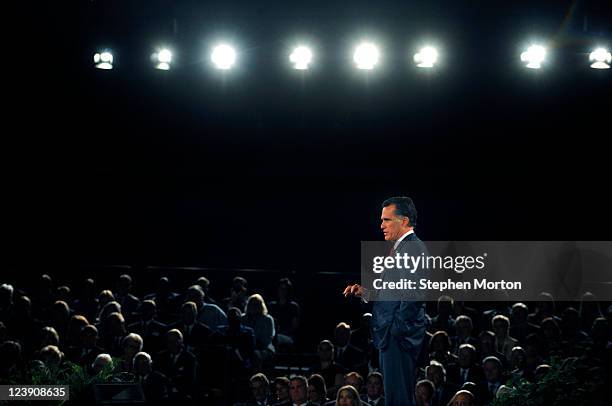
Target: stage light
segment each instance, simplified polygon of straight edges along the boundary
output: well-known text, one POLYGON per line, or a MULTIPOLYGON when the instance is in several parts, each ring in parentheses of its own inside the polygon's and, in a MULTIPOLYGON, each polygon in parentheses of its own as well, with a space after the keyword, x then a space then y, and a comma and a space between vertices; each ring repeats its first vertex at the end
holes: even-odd
POLYGON ((438 53, 436 49, 432 47, 428 46, 421 49, 418 53, 414 55, 414 60, 417 64, 417 67, 426 68, 433 68, 437 61, 438 57, 438 53))
POLYGON ((368 70, 372 70, 379 61, 379 53, 378 49, 374 44, 370 43, 361 43, 355 50, 353 57, 355 63, 358 69, 368 70))
POLYGON ((170 50, 164 48, 157 52, 152 55, 153 61, 154 59, 155 68, 161 70, 169 70, 171 67, 172 58, 172 54, 170 50))
POLYGON ((543 46, 537 45, 531 45, 525 52, 521 53, 521 61, 527 62, 526 67, 532 69, 540 69, 542 63, 545 59, 546 55, 546 50, 543 46))
POLYGON ((307 70, 312 60, 312 53, 310 49, 304 46, 300 46, 295 48, 289 57, 290 61, 293 65, 294 69, 301 70, 307 70))
POLYGON ((113 69, 113 61, 114 59, 112 53, 109 51, 102 51, 94 55, 94 63, 95 68, 107 70, 113 69))
POLYGON ((589 61, 592 61, 590 67, 596 69, 609 69, 612 61, 612 55, 607 49, 603 48, 598 48, 591 52, 589 56, 589 61))
POLYGON ((225 70, 229 70, 234 64, 236 59, 236 55, 235 51, 231 46, 223 44, 215 47, 211 55, 211 59, 218 69, 225 70))

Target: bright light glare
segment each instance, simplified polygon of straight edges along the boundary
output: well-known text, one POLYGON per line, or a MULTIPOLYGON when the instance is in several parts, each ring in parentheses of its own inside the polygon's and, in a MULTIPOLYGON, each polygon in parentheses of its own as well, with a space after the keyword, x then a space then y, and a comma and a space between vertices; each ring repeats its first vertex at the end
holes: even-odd
POLYGON ((417 67, 426 68, 433 68, 438 58, 438 53, 436 49, 432 47, 428 46, 421 49, 418 53, 414 55, 414 60, 417 64, 417 67))
POLYGON ((215 47, 211 55, 211 59, 218 69, 227 70, 231 68, 234 64, 236 59, 236 55, 235 51, 231 46, 227 45, 220 45, 215 47))
POLYGON ((607 49, 603 48, 598 48, 589 54, 589 61, 594 61, 590 66, 595 69, 609 69, 612 61, 612 55, 607 49))
POLYGON ((304 46, 300 46, 295 48, 289 57, 290 61, 294 65, 294 69, 300 70, 304 70, 308 69, 310 64, 312 60, 312 53, 310 49, 304 46))
POLYGON ((361 43, 355 50, 353 58, 356 64, 358 69, 371 70, 375 67, 379 60, 379 52, 377 48, 374 44, 368 43, 361 43))
POLYGON ((95 67, 99 69, 103 69, 108 70, 113 69, 113 54, 108 51, 104 51, 100 53, 95 53, 94 58, 95 67))
POLYGON ((155 68, 161 70, 169 70, 172 59, 172 54, 170 50, 166 49, 163 49, 158 52, 152 55, 155 61, 155 68))
POLYGON ((526 68, 539 69, 546 56, 546 50, 543 46, 535 45, 531 45, 525 52, 521 53, 521 61, 527 62, 526 68))

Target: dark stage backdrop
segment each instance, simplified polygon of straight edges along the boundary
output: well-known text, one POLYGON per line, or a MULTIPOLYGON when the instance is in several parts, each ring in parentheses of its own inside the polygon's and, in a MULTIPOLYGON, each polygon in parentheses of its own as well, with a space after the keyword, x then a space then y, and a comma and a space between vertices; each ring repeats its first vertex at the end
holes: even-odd
POLYGON ((10 89, 4 96, 6 118, 3 135, 4 268, 17 269, 103 264, 181 265, 282 270, 357 272, 360 240, 379 240, 380 201, 393 195, 411 195, 419 211, 418 235, 427 240, 475 239, 480 240, 592 240, 609 238, 609 157, 611 72, 590 70, 585 60, 593 43, 610 39, 610 9, 602 2, 513 2, 509 5, 450 2, 356 2, 321 5, 244 4, 240 2, 84 1, 69 5, 50 2, 25 5, 14 17, 8 62, 10 89), (352 70, 349 51, 357 37, 371 35, 384 44, 382 68, 366 76, 352 70), (227 35, 239 49, 239 69, 223 78, 206 66, 209 41, 227 35), (523 43, 535 32, 550 39, 554 57, 549 68, 529 72, 517 62, 523 43), (303 77, 286 68, 284 51, 299 37, 311 38, 321 62, 303 77), (411 67, 409 52, 423 36, 433 38, 442 46, 443 60, 437 72, 422 72, 411 67), (168 72, 153 71, 147 64, 149 51, 160 40, 169 40, 176 48, 177 68, 168 72), (91 68, 92 53, 103 44, 115 49, 116 69, 107 73, 91 68))

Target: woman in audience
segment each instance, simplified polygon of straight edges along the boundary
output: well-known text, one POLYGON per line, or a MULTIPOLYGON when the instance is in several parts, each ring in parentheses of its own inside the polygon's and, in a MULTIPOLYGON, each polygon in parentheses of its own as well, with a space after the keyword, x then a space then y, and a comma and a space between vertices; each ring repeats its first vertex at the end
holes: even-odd
POLYGON ((274 320, 268 313, 266 305, 262 296, 258 294, 254 294, 249 297, 246 306, 246 311, 243 317, 243 324, 253 329, 255 333, 255 347, 254 366, 257 371, 261 370, 264 362, 270 360, 275 350, 274 346, 272 342, 275 334, 274 325, 274 320))

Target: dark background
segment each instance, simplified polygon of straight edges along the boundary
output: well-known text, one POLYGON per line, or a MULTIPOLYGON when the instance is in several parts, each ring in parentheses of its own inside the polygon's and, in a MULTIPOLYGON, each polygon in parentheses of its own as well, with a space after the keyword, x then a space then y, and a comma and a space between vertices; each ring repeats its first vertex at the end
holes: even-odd
POLYGON ((612 13, 606 1, 494 2, 279 2, 117 1, 29 2, 3 17, 10 26, 6 44, 3 141, 4 269, 10 271, 62 270, 68 274, 81 267, 116 264, 264 269, 301 272, 357 272, 361 240, 379 240, 380 201, 392 195, 411 195, 419 212, 418 235, 425 240, 609 240, 610 95, 612 72, 589 69, 588 54, 596 44, 611 46, 612 13), (351 51, 356 41, 367 36, 380 42, 383 56, 380 68, 366 75, 352 68, 351 51), (238 67, 224 76, 208 67, 209 45, 227 37, 238 48, 238 67), (532 37, 548 41, 551 63, 538 72, 521 67, 519 54, 532 37), (304 75, 287 68, 286 57, 296 38, 312 42, 317 65, 304 75), (428 73, 414 68, 410 59, 422 39, 432 38, 442 51, 441 67, 428 73), (152 70, 147 57, 161 41, 172 45, 177 67, 167 72, 152 70), (115 53, 115 71, 93 70, 92 57, 99 47, 110 47, 115 53))

